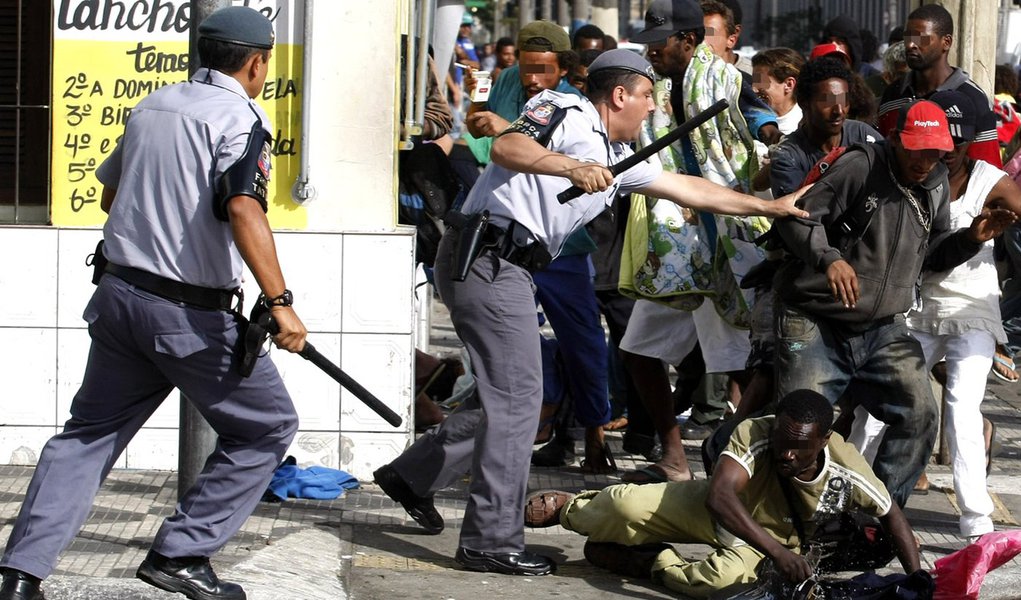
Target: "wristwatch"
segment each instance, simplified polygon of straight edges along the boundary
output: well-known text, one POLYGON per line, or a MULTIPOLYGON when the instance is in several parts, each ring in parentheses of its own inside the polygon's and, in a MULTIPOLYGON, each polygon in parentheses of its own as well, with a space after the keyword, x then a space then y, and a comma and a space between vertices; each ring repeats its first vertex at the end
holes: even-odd
POLYGON ((271 298, 263 296, 262 303, 268 308, 277 306, 282 307, 289 307, 293 305, 293 294, 289 289, 285 289, 281 294, 275 297, 271 298))

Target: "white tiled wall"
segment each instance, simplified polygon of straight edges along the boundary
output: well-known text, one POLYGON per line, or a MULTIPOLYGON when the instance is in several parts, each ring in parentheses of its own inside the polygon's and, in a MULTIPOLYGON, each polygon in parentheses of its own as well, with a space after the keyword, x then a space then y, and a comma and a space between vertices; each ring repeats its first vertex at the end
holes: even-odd
MULTIPOLYGON (((57 328, 56 332, 57 344, 55 366, 57 370, 56 401, 56 419, 55 424, 62 424, 69 415, 70 405, 82 382, 90 346, 90 338, 87 330, 83 328, 57 328)), ((84 328, 85 322, 79 316, 78 320, 84 328)), ((0 362, 0 367, 7 368, 6 362, 0 362)))
POLYGON ((0 237, 0 256, 4 257, 4 267, 0 271, 0 327, 52 327, 55 321, 57 306, 57 278, 55 274, 57 267, 57 230, 46 228, 26 227, 5 229, 0 237))
POLYGON ((19 465, 32 465, 36 463, 45 442, 57 432, 57 428, 53 426, 35 426, 31 427, 15 426, 0 426, 0 463, 19 465))
POLYGON ((378 399, 402 417, 403 423, 400 428, 394 428, 347 390, 342 391, 341 423, 343 431, 411 432, 410 406, 411 402, 411 374, 414 349, 410 335, 394 334, 344 333, 342 344, 342 363, 346 373, 353 378, 378 399))
POLYGON ((0 379, 0 384, 8 388, 8 392, 3 394, 4 408, 0 423, 25 426, 42 425, 55 425, 56 416, 57 380, 57 351, 56 330, 52 328, 30 327, 14 327, 3 330, 3 342, 0 346, 0 363, 3 367, 4 374, 0 379))
POLYGON ((381 432, 354 432, 341 434, 340 443, 340 469, 347 471, 359 479, 370 480, 372 472, 380 466, 394 459, 409 446, 410 440, 407 436, 399 433, 381 432))
POLYGON ((391 333, 408 334, 413 328, 413 288, 414 274, 413 247, 400 242, 397 236, 361 235, 347 235, 344 240, 344 270, 342 303, 343 331, 347 333, 391 333))
MULTIPOLYGON (((302 465, 316 464, 350 470, 356 477, 371 477, 371 471, 403 450, 411 440, 412 375, 415 337, 413 230, 401 228, 394 232, 358 233, 277 232, 275 238, 288 287, 295 293, 295 309, 309 330, 309 342, 405 419, 400 429, 389 425, 311 363, 275 348, 271 354, 295 403, 302 424, 290 451, 302 465)), ((0 227, 0 255, 11 257, 0 272, 0 337, 0 464, 34 464, 43 445, 69 417, 69 407, 84 372, 90 340, 81 314, 94 288, 85 260, 101 237, 101 230, 42 227, 0 227)), ((175 390, 142 429, 119 460, 118 468, 177 469, 179 395, 175 390)), ((247 273, 245 285, 247 313, 258 293, 253 277, 247 273)))
MULTIPOLYGON (((61 328, 85 328, 86 324, 82 318, 84 307, 94 288, 92 281, 93 268, 85 264, 87 257, 94 253, 96 245, 102 237, 102 229, 64 229, 59 231, 57 265, 57 325, 61 328)), ((41 265, 43 271, 52 277, 52 271, 48 271, 41 265)), ((0 236, 7 235, 5 230, 0 236)))
MULTIPOLYGON (((297 355, 273 348, 271 355, 285 381, 286 386, 300 417, 301 430, 328 431, 338 432, 341 427, 341 388, 339 384, 321 372, 316 366, 297 355)), ((311 332, 306 340, 334 364, 340 364, 340 334, 311 332)))

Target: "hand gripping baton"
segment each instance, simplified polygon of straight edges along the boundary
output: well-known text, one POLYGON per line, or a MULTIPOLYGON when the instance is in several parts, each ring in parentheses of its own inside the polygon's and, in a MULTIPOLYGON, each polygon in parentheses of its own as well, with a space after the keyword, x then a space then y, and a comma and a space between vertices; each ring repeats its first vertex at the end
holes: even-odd
MULTIPOLYGON (((649 145, 643 148, 624 160, 608 167, 614 177, 650 157, 707 121, 729 107, 729 101, 722 99, 711 106, 683 123, 649 145)), ((587 192, 576 186, 572 186, 558 194, 557 199, 563 205, 587 192)))

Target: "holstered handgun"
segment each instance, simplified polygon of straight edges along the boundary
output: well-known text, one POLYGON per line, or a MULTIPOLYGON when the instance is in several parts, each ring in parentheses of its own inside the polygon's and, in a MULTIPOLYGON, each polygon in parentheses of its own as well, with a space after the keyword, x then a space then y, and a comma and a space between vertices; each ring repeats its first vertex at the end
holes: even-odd
POLYGON ((261 293, 253 307, 249 319, 242 323, 243 333, 241 337, 241 342, 239 368, 240 373, 244 378, 252 374, 257 359, 261 356, 264 345, 276 328, 270 310, 263 301, 264 297, 261 293))
MULTIPOLYGON (((455 250, 455 264, 451 277, 453 281, 461 282, 465 280, 472 265, 485 246, 485 234, 489 224, 490 211, 483 211, 463 218, 463 224, 451 223, 451 225, 458 233, 455 250)), ((455 217, 449 214, 448 218, 455 217)))
POLYGON ((99 285, 100 280, 105 271, 108 261, 103 253, 104 241, 101 239, 97 244, 95 251, 86 258, 86 266, 93 266, 92 284, 99 285))
POLYGON ((547 267, 553 258, 541 243, 536 242, 528 229, 516 221, 512 221, 503 236, 503 245, 499 250, 500 256, 521 267, 531 272, 539 271, 547 267))

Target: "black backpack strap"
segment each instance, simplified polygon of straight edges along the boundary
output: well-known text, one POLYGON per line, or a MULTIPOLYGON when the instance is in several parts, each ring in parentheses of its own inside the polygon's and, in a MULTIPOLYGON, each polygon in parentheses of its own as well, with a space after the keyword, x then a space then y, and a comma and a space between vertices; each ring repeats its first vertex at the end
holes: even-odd
MULTIPOLYGON (((864 152, 869 162, 869 175, 866 182, 858 196, 852 200, 835 222, 826 228, 827 237, 831 245, 844 256, 863 238, 873 217, 877 211, 879 203, 879 196, 870 190, 875 189, 881 178, 886 176, 887 168, 875 168, 877 152, 882 151, 871 144, 858 144, 850 147, 833 159, 833 163, 854 151, 864 152)), ((783 258, 789 251, 778 231, 775 219, 769 229, 755 239, 755 243, 764 249, 767 259, 752 268, 741 281, 742 289, 751 289, 769 284, 776 270, 775 263, 783 258)), ((828 168, 823 170, 820 179, 830 172, 828 168)))
POLYGON ((869 166, 869 175, 865 184, 858 195, 847 207, 837 220, 826 230, 832 245, 844 255, 863 238, 879 205, 880 198, 874 191, 881 178, 887 176, 887 168, 876 168, 876 155, 879 150, 873 144, 861 144, 850 147, 845 155, 853 151, 860 151, 865 153, 869 166))

